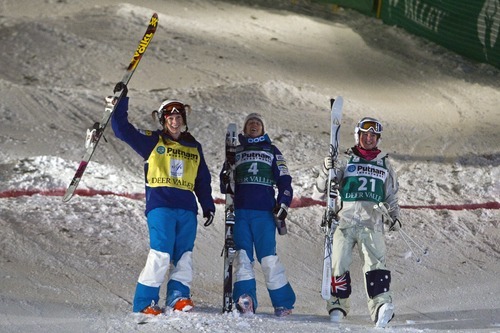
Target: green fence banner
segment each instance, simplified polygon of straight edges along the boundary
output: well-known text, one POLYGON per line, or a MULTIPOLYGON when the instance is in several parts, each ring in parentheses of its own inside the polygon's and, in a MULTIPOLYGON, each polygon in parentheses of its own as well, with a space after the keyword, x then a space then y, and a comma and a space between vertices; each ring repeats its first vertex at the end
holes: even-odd
POLYGON ((383 0, 380 16, 384 23, 400 26, 412 33, 422 36, 458 53, 481 62, 489 63, 500 69, 500 42, 499 38, 500 16, 500 0, 383 0))
POLYGON ((382 19, 385 24, 399 26, 416 35, 424 37, 457 53, 479 62, 488 63, 500 69, 500 0, 319 0, 323 2, 327 2, 347 8, 351 8, 371 16, 376 16, 382 19))

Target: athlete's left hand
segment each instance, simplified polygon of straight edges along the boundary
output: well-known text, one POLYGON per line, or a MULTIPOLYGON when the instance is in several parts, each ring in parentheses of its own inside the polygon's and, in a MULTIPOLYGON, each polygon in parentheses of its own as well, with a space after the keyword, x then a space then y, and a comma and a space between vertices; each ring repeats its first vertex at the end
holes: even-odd
POLYGON ((283 202, 281 205, 276 205, 273 212, 278 220, 285 220, 287 216, 287 212, 288 208, 283 202))
POLYGON ((400 230, 402 225, 399 219, 398 218, 394 218, 389 228, 389 231, 398 231, 400 230))
POLYGON ((214 220, 215 214, 215 212, 211 211, 206 211, 205 213, 204 211, 203 217, 206 219, 204 225, 206 227, 212 224, 214 220))

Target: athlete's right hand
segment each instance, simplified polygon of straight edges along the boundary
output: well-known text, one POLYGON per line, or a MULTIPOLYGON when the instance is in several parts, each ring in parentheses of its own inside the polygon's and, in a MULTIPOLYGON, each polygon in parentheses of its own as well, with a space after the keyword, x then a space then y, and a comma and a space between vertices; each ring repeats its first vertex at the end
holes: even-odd
POLYGON ((323 167, 327 170, 329 170, 333 168, 333 164, 332 157, 329 155, 324 158, 324 162, 323 167))
POLYGON ((115 85, 113 92, 115 94, 117 92, 124 90, 123 95, 123 97, 127 96, 128 90, 127 86, 124 82, 120 81, 115 85))

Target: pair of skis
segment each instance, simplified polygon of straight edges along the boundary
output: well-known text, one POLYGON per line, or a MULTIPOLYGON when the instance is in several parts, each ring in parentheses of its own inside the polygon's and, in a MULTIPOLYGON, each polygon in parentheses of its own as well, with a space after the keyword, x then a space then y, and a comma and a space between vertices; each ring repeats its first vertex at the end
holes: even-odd
MULTIPOLYGON (((73 196, 84 173, 92 157, 108 123, 114 111, 120 100, 124 97, 125 91, 121 89, 121 91, 114 92, 114 96, 106 97, 106 104, 104 113, 100 122, 96 122, 91 129, 87 130, 86 143, 86 151, 78 167, 76 172, 65 193, 62 200, 65 202, 69 201, 73 196)), ((126 85, 129 82, 153 37, 158 27, 158 15, 154 13, 149 22, 147 29, 136 50, 135 51, 130 63, 127 68, 121 82, 126 85)))
POLYGON ((235 160, 237 141, 237 128, 236 124, 232 123, 227 126, 225 141, 225 177, 229 180, 226 186, 225 203, 225 227, 224 246, 222 254, 224 259, 223 284, 223 303, 222 312, 231 312, 233 304, 233 297, 232 293, 233 289, 233 263, 236 253, 235 245, 233 235, 233 230, 235 222, 235 216, 233 199, 234 197, 234 182, 235 160))
POLYGON ((338 195, 337 188, 334 186, 337 172, 336 165, 338 159, 339 149, 339 138, 342 115, 343 102, 343 98, 340 96, 335 99, 331 99, 331 122, 329 153, 333 163, 333 167, 329 170, 327 186, 327 206, 322 220, 321 227, 325 235, 324 246, 323 272, 322 276, 321 295, 324 300, 329 300, 331 296, 332 264, 332 249, 333 235, 337 226, 338 222, 337 214, 339 210, 336 203, 336 199, 338 195))

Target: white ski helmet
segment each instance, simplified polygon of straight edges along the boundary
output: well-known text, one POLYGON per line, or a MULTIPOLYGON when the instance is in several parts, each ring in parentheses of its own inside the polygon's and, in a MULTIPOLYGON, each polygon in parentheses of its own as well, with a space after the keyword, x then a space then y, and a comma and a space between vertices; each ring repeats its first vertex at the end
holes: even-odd
POLYGON ((165 118, 173 114, 181 114, 187 132, 188 128, 187 123, 187 118, 186 114, 190 111, 190 105, 184 103, 178 100, 174 99, 165 99, 161 104, 157 111, 152 111, 157 114, 158 120, 163 127, 165 123, 165 118))
POLYGON ((355 128, 354 132, 354 136, 356 145, 360 144, 359 143, 359 132, 366 132, 371 131, 371 132, 376 134, 378 138, 377 139, 377 145, 379 141, 381 134, 383 130, 383 126, 382 125, 377 119, 369 117, 363 117, 358 123, 355 128))

